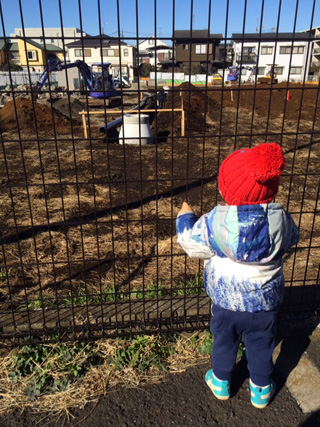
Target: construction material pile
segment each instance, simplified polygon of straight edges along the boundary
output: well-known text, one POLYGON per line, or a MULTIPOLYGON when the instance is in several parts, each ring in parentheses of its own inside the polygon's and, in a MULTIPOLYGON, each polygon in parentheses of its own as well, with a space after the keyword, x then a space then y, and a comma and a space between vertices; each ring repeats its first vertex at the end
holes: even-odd
MULTIPOLYGON (((165 108, 171 109, 176 108, 181 108, 182 102, 181 96, 183 99, 183 107, 185 111, 185 129, 188 134, 196 133, 197 134, 203 132, 207 124, 205 113, 211 112, 220 108, 216 101, 206 96, 206 90, 198 88, 186 82, 178 86, 174 87, 169 91, 166 99, 165 108)), ((155 134, 155 127, 157 122, 157 129, 162 132, 167 131, 171 133, 173 128, 173 134, 176 135, 177 131, 180 135, 181 121, 181 112, 165 112, 157 114, 157 121, 154 121, 152 129, 155 134)))
POLYGON ((38 128, 38 131, 53 131, 54 126, 56 130, 62 130, 71 129, 67 122, 52 111, 51 107, 41 104, 35 101, 33 102, 27 99, 19 98, 8 102, 7 102, 0 111, 0 128, 2 132, 7 131, 20 129, 24 131, 34 131, 38 128))

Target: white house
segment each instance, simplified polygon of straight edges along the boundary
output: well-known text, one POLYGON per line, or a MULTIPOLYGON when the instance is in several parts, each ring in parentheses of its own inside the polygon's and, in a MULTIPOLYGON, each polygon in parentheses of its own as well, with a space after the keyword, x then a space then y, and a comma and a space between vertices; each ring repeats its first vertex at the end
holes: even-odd
POLYGON ((312 54, 310 59, 311 61, 311 66, 313 66, 320 67, 320 26, 314 28, 312 28, 311 32, 309 28, 309 30, 302 31, 305 33, 312 39, 314 39, 312 43, 312 54))
POLYGON ((143 40, 136 45, 138 58, 139 60, 139 64, 144 63, 148 63, 153 66, 159 66, 163 63, 167 62, 172 61, 173 50, 171 46, 159 39, 155 39, 154 35, 150 35, 148 38, 143 40))
MULTIPOLYGON (((232 34, 233 46, 233 66, 246 66, 256 68, 260 77, 267 75, 273 68, 276 75, 279 81, 302 81, 308 78, 310 65, 311 43, 307 34, 301 33, 264 33, 260 34, 256 33, 251 33, 247 34, 232 34)), ((250 71, 243 69, 242 71, 243 81, 250 72, 250 71)))
POLYGON ((66 45, 71 42, 77 40, 83 36, 83 37, 87 36, 87 33, 75 27, 73 28, 63 28, 63 36, 62 31, 59 27, 57 28, 24 28, 24 32, 22 28, 15 28, 15 32, 9 36, 12 38, 19 37, 24 37, 29 38, 38 43, 43 45, 44 39, 46 44, 53 44, 63 49, 63 42, 62 37, 64 37, 64 44, 66 45))
POLYGON ((134 68, 136 64, 135 49, 132 45, 123 42, 103 34, 102 36, 87 37, 68 44, 69 58, 70 62, 73 62, 77 60, 84 60, 89 66, 95 63, 111 63, 114 76, 117 76, 120 70, 120 64, 122 71, 122 76, 127 76, 131 83, 134 77, 134 68))

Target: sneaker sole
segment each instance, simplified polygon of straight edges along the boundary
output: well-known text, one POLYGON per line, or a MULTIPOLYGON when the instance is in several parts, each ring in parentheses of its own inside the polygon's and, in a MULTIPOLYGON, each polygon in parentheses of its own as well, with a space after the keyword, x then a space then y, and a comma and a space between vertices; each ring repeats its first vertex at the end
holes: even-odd
POLYGON ((265 404, 261 405, 256 404, 251 401, 252 405, 257 408, 259 409, 263 409, 267 407, 269 404, 269 402, 265 404))
POLYGON ((206 381, 206 383, 210 389, 211 391, 218 400, 227 400, 231 397, 229 396, 223 396, 217 395, 213 387, 213 384, 206 381))
POLYGON ((264 404, 260 404, 260 405, 253 402, 251 398, 251 403, 255 408, 262 409, 266 408, 270 403, 275 393, 276 389, 276 388, 275 384, 273 380, 271 380, 272 382, 272 389, 271 389, 269 398, 268 402, 264 404))

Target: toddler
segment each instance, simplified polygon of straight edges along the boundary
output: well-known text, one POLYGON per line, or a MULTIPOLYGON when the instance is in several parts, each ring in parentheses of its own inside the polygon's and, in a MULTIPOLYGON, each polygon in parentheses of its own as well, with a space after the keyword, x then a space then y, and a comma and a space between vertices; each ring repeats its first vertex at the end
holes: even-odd
POLYGON ((272 203, 278 191, 281 173, 285 165, 283 153, 280 146, 275 143, 265 143, 252 148, 235 151, 222 162, 218 177, 219 192, 227 204, 216 206, 213 210, 197 219, 191 207, 185 201, 177 217, 176 224, 178 243, 191 258, 204 258, 204 273, 205 289, 212 302, 212 316, 210 328, 214 336, 212 352, 212 369, 207 372, 205 380, 215 396, 222 401, 230 398, 230 382, 239 344, 243 334, 250 377, 251 403, 256 407, 263 408, 267 406, 275 390, 275 385, 271 377, 273 369, 272 355, 275 343, 277 313, 284 296, 284 283, 282 259, 283 254, 299 241, 299 232, 291 217, 279 203, 272 203))

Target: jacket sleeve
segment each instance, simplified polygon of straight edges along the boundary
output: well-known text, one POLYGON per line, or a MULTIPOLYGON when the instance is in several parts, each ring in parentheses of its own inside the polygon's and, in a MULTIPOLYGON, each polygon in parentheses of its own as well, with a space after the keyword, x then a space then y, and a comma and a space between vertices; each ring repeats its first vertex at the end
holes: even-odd
POLYGON ((176 222, 176 227, 178 242, 179 246, 192 258, 197 258, 208 259, 217 254, 209 243, 208 234, 208 228, 206 222, 207 214, 202 216, 197 220, 195 215, 192 211, 192 213, 185 213, 178 216, 176 222))
POLYGON ((284 249, 287 250, 291 247, 299 242, 299 230, 292 218, 290 214, 287 212, 285 212, 286 216, 287 226, 286 225, 287 237, 286 239, 287 247, 284 249))

